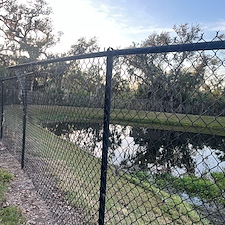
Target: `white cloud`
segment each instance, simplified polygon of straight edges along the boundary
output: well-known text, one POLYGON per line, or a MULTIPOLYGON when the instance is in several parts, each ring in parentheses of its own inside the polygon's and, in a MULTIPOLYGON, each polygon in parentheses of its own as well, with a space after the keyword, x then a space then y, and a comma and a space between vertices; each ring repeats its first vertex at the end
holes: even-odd
POLYGON ((127 44, 127 37, 125 37, 124 24, 122 20, 122 15, 116 14, 109 17, 110 12, 110 8, 103 4, 95 8, 91 5, 89 1, 85 0, 64 0, 62 6, 62 2, 57 1, 53 0, 48 0, 53 9, 53 21, 56 30, 61 30, 64 34, 61 40, 61 44, 58 45, 57 49, 61 48, 60 51, 65 51, 81 37, 86 37, 88 38, 96 36, 99 40, 99 43, 104 47, 115 46, 127 44))
POLYGON ((203 26, 204 29, 210 31, 215 31, 213 32, 217 31, 221 31, 224 32, 225 30, 225 20, 221 20, 216 22, 205 24, 203 26))
POLYGON ((171 31, 169 28, 161 28, 156 25, 148 25, 147 18, 144 22, 139 20, 134 22, 134 17, 130 18, 124 8, 116 6, 108 5, 102 1, 98 4, 99 1, 83 0, 66 0, 62 1, 48 0, 49 3, 53 10, 53 22, 56 31, 61 31, 65 34, 61 37, 61 42, 56 46, 54 51, 59 52, 64 52, 68 50, 72 44, 76 43, 77 39, 81 37, 91 38, 92 37, 97 37, 102 50, 109 47, 118 48, 123 48, 129 46, 134 41, 139 42, 147 38, 149 34, 154 32, 171 31))
POLYGON ((214 40, 214 39, 218 33, 218 31, 220 35, 221 34, 225 33, 225 20, 222 20, 221 18, 221 20, 209 23, 202 23, 200 24, 204 34, 204 39, 209 41, 214 40))
POLYGON ((135 27, 130 27, 130 33, 136 34, 140 34, 145 33, 143 34, 148 34, 148 35, 155 32, 157 33, 166 32, 173 32, 173 29, 171 28, 154 27, 151 26, 147 27, 140 26, 139 27, 137 26, 133 26, 135 27))
MULTIPOLYGON (((162 23, 157 19, 158 17, 152 9, 146 9, 143 5, 133 4, 127 5, 128 1, 121 0, 117 1, 105 0, 65 0, 61 1, 51 0, 46 0, 53 9, 53 23, 56 31, 61 31, 65 34, 61 37, 61 42, 55 48, 55 52, 63 52, 68 50, 72 44, 76 43, 78 38, 83 37, 89 38, 93 37, 97 37, 102 48, 108 48, 109 46, 115 48, 119 47, 123 48, 128 46, 133 42, 140 42, 144 40, 152 33, 159 33, 166 31, 173 33, 173 29, 169 28, 168 27, 170 23, 165 21, 166 27, 162 27, 162 23)), ((215 35, 215 31, 221 31, 221 33, 225 32, 225 20, 221 20, 215 23, 204 24, 200 24, 204 31, 211 35, 215 35)), ((27 0, 19 0, 23 2, 27 0)))

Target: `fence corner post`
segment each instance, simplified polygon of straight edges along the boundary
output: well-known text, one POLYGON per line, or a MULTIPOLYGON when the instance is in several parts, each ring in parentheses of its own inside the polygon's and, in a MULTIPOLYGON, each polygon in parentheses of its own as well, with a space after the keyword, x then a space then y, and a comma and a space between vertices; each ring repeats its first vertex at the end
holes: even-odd
POLYGON ((105 210, 106 194, 106 185, 107 175, 108 157, 109 137, 110 132, 109 129, 110 116, 111 100, 111 90, 113 62, 113 56, 110 51, 111 49, 108 50, 108 51, 106 73, 105 95, 104 108, 104 114, 103 135, 103 142, 102 155, 101 168, 100 189, 100 195, 99 202, 100 200, 99 209, 99 225, 104 225, 105 210))

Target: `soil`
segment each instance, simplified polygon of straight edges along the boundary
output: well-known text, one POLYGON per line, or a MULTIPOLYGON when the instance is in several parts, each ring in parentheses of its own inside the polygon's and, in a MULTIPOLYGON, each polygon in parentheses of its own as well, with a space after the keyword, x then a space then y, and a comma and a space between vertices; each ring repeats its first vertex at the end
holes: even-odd
POLYGON ((10 183, 9 187, 6 194, 6 199, 3 206, 13 205, 19 207, 26 220, 25 225, 59 225, 56 223, 54 223, 52 215, 49 209, 46 204, 41 198, 37 192, 31 180, 28 176, 20 167, 20 165, 16 159, 12 156, 4 145, 0 141, 0 168, 4 168, 13 174, 13 179, 10 183))

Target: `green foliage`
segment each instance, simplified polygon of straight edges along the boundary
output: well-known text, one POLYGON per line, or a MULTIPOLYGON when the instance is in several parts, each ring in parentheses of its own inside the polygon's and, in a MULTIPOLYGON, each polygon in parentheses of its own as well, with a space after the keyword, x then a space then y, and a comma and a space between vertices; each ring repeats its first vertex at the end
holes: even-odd
POLYGON ((132 178, 138 178, 141 182, 143 181, 145 181, 143 182, 148 181, 148 173, 145 171, 137 171, 137 172, 132 174, 132 178))
MULTIPOLYGON (((224 92, 224 88, 219 75, 220 58, 216 59, 209 54, 196 52, 176 52, 172 53, 162 53, 130 56, 126 56, 130 79, 132 78, 138 81, 134 84, 137 86, 136 93, 136 98, 140 99, 149 100, 149 110, 171 112, 196 114, 217 115, 223 110, 224 106, 223 100, 221 98, 224 92), (208 85, 211 75, 213 79, 212 85, 208 85), (217 94, 217 97, 211 96, 217 94)), ((187 24, 183 24, 173 27, 175 34, 174 36, 167 32, 157 33, 150 34, 146 40, 139 44, 136 44, 132 47, 142 46, 146 47, 153 46, 157 46, 175 44, 182 44, 198 42, 201 36, 201 29, 199 25, 191 26, 187 24)))
POLYGON ((8 182, 12 179, 13 175, 6 171, 7 170, 0 169, 0 224, 3 225, 16 225, 23 224, 25 221, 18 207, 10 206, 6 207, 2 207, 4 199, 5 192, 7 188, 8 182))
POLYGON ((211 174, 212 178, 213 178, 215 183, 221 190, 225 191, 225 173, 219 172, 214 172, 212 173, 211 174))
POLYGON ((17 208, 19 207, 10 206, 8 207, 7 207, 0 209, 0 224, 5 225, 17 225, 24 224, 25 220, 22 215, 19 209, 17 208))
POLYGON ((100 48, 97 43, 97 38, 95 37, 88 40, 84 37, 78 39, 76 44, 72 45, 69 52, 67 53, 70 55, 84 54, 96 52, 100 50, 100 48))
MULTIPOLYGON (((155 182, 153 185, 152 183, 149 178, 150 178, 149 174, 147 172, 139 171, 138 171, 132 174, 126 174, 125 173, 124 178, 129 180, 129 182, 141 187, 145 190, 151 191, 153 194, 164 201, 164 204, 162 205, 162 209, 166 214, 171 216, 173 220, 179 220, 180 217, 181 219, 181 215, 185 215, 189 214, 188 216, 197 221, 199 221, 200 217, 199 216, 193 209, 191 205, 186 202, 182 200, 180 196, 176 194, 170 194, 155 186, 155 182)), ((161 179, 166 179, 167 179, 171 176, 164 174, 162 174, 161 179)), ((205 219, 201 219, 202 224, 208 224, 208 221, 205 219)), ((160 179, 156 179, 156 180, 160 180, 160 179)))
POLYGON ((191 196, 194 196, 199 197, 203 199, 221 203, 225 206, 225 201, 223 196, 224 186, 225 182, 224 173, 220 172, 215 172, 217 173, 211 173, 213 180, 210 179, 206 177, 197 177, 193 175, 187 175, 183 177, 175 177, 167 173, 159 174, 155 174, 154 177, 153 182, 157 184, 158 186, 163 187, 171 187, 176 189, 181 192, 185 192, 191 196))
POLYGON ((5 183, 9 181, 11 178, 12 180, 12 174, 11 174, 5 170, 1 169, 0 170, 0 181, 1 183, 5 183))
POLYGON ((172 185, 180 190, 182 190, 190 194, 191 195, 198 196, 205 199, 210 200, 216 200, 220 197, 221 193, 221 192, 220 188, 207 178, 199 178, 192 175, 188 175, 190 176, 185 176, 182 178, 174 179, 172 185))
POLYGON ((164 188, 170 186, 171 186, 171 184, 173 181, 173 177, 168 173, 158 173, 160 174, 155 174, 153 175, 153 179, 154 183, 155 183, 159 186, 164 188))
POLYGON ((12 180, 12 175, 5 170, 1 169, 0 170, 0 205, 4 199, 4 195, 7 185, 7 184, 10 180, 11 178, 12 180))

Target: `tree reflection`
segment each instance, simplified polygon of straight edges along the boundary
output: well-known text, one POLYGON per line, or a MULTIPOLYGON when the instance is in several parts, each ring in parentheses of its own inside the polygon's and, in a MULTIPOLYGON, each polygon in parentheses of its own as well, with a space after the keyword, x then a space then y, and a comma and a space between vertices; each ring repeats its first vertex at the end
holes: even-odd
MULTIPOLYGON (((113 163, 118 161, 121 167, 128 168, 137 168, 141 170, 149 170, 149 168, 155 168, 156 172, 166 172, 171 173, 174 168, 182 168, 188 173, 194 173, 196 166, 195 156, 197 152, 202 150, 206 147, 217 150, 217 157, 220 161, 224 161, 225 145, 224 137, 204 134, 197 134, 184 132, 170 131, 155 129, 136 127, 128 127, 110 124, 109 154, 109 160, 113 163)), ((103 131, 102 124, 98 123, 83 123, 85 122, 67 123, 64 122, 60 123, 54 123, 42 124, 49 130, 59 136, 72 142, 93 154, 99 157, 101 156, 102 147, 103 131)))
MULTIPOLYGON (((65 139, 73 142, 77 145, 81 147, 86 149, 89 152, 98 156, 102 155, 101 154, 102 149, 103 131, 102 124, 94 123, 90 123, 78 122, 74 123, 64 122, 60 122, 58 123, 51 123, 43 124, 43 127, 45 127, 52 132, 58 136, 60 136, 65 139)), ((117 125, 112 125, 114 126, 110 126, 109 149, 109 159, 111 159, 116 156, 115 155, 115 150, 121 145, 122 141, 121 137, 122 133, 119 131, 117 125)))
POLYGON ((162 172, 171 172, 171 168, 177 167, 178 168, 184 168, 187 173, 194 173, 195 171, 196 163, 194 159, 195 154, 199 151, 206 147, 219 150, 218 153, 218 157, 221 161, 224 160, 225 145, 224 141, 224 137, 202 134, 198 134, 183 132, 160 130, 145 128, 133 127, 129 135, 134 138, 134 142, 140 146, 137 150, 135 157, 133 160, 133 165, 139 165, 141 170, 147 170, 151 166, 155 165, 158 170, 162 172))

